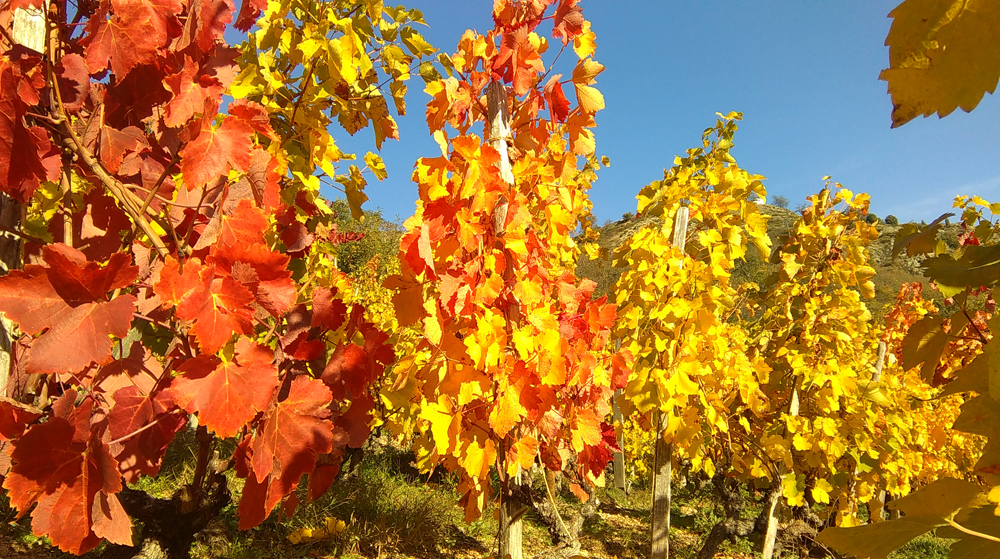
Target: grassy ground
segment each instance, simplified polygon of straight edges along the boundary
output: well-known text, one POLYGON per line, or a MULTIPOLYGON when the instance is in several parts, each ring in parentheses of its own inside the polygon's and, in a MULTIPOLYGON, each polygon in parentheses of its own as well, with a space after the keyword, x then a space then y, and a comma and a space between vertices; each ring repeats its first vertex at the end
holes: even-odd
MULTIPOLYGON (((281 518, 276 514, 254 530, 238 532, 235 504, 226 508, 219 519, 201 534, 191 552, 194 558, 262 559, 337 558, 351 559, 392 557, 413 558, 478 559, 490 557, 496 545, 497 524, 492 507, 472 524, 464 524, 453 479, 445 477, 433 483, 409 473, 401 454, 390 452, 364 459, 354 473, 338 482, 321 500, 302 505, 292 518, 281 518), (304 528, 318 530, 331 521, 343 520, 343 531, 320 540, 292 543, 288 537, 304 528)), ((595 496, 599 501, 598 514, 584 524, 580 541, 584 557, 634 559, 648 557, 650 490, 637 485, 629 494, 613 489, 600 489, 595 496)), ((672 511, 671 558, 694 559, 720 512, 709 490, 682 489, 676 492, 672 511)), ((32 536, 27 518, 15 521, 6 501, 0 499, 0 559, 55 558, 70 557, 50 548, 45 539, 32 536)), ((190 451, 183 445, 175 445, 177 449, 155 484, 147 482, 145 490, 167 496, 191 471, 190 451)), ((948 556, 946 542, 929 536, 919 539, 893 554, 889 559, 943 559, 948 556)), ((545 526, 529 512, 524 521, 525 557, 543 557, 552 544, 545 526)), ((724 544, 716 558, 745 559, 759 557, 760 539, 745 539, 724 544)), ((567 519, 579 502, 566 490, 557 496, 560 510, 567 519)), ((758 511, 747 510, 746 517, 753 517, 758 511)), ((97 558, 100 548, 86 557, 97 558)))

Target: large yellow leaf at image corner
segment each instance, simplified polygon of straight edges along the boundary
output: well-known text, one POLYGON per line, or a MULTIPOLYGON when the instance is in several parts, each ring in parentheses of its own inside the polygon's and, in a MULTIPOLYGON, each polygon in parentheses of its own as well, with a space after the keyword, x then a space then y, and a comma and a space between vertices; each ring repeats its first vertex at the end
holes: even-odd
POLYGON ((975 108, 986 93, 993 93, 1000 78, 1000 3, 993 0, 905 0, 889 14, 893 22, 885 43, 889 48, 890 67, 881 72, 880 79, 888 82, 888 89, 893 101, 892 128, 898 127, 919 116, 929 116, 936 113, 943 118, 959 107, 968 112, 975 108))

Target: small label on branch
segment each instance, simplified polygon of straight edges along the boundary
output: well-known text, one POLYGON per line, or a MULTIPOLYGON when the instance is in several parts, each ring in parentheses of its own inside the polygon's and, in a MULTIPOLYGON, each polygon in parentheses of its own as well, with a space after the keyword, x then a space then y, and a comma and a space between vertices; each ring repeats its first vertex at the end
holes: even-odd
POLYGON ((12 30, 12 38, 14 42, 36 52, 44 54, 46 41, 46 19, 44 11, 35 7, 23 8, 15 8, 12 30))

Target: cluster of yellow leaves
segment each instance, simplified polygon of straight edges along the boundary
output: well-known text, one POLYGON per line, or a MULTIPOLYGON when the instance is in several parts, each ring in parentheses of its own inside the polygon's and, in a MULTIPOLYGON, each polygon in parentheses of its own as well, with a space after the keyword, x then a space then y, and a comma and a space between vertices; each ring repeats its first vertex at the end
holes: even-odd
MULTIPOLYGON (((763 196, 763 187, 746 188, 757 179, 726 160, 732 136, 705 144, 705 150, 692 150, 667 173, 664 181, 647 186, 639 195, 639 212, 664 218, 636 232, 618 254, 618 265, 627 267, 616 287, 622 317, 615 331, 637 359, 624 396, 623 409, 633 414, 624 431, 626 451, 640 461, 651 457, 654 438, 640 431, 653 431, 673 443, 677 456, 711 476, 720 467, 743 479, 772 480, 792 506, 826 502, 843 526, 857 523, 857 507, 885 489, 896 496, 908 493, 911 485, 958 473, 978 456, 980 441, 949 429, 963 399, 945 398, 913 406, 912 401, 935 399, 941 392, 919 378, 920 363, 901 363, 902 338, 908 328, 932 307, 910 289, 902 294, 887 329, 877 327, 861 299, 872 296, 874 270, 868 263, 867 245, 878 236, 874 227, 863 220, 869 199, 834 184, 811 198, 811 204, 770 257, 772 274, 764 286, 730 286, 729 279, 735 260, 746 253, 749 236, 768 255, 766 224, 746 198, 751 191, 763 196), (686 250, 682 253, 667 238, 681 200, 688 204, 692 217, 686 250), (879 381, 873 380, 880 337, 889 343, 890 353, 879 381), (667 428, 659 433, 652 411, 668 414, 667 428), (723 167, 728 174, 704 172, 723 167), (792 414, 792 398, 800 402, 792 414)), ((980 352, 975 343, 957 342, 948 347, 941 375, 967 361, 980 352)), ((717 135, 724 135, 728 121, 719 121, 717 135)))
POLYGON ((994 504, 1000 501, 1000 453, 995 442, 1000 439, 1000 417, 996 412, 1000 391, 996 389, 999 345, 994 335, 1000 323, 993 315, 998 286, 995 261, 989 257, 998 245, 995 226, 985 213, 998 207, 978 197, 959 197, 954 204, 963 211, 959 249, 940 252, 935 239, 938 225, 948 214, 929 226, 908 231, 897 237, 895 252, 907 250, 909 254, 934 254, 923 261, 926 273, 950 298, 945 302, 957 311, 947 319, 916 295, 902 296, 891 316, 885 339, 896 346, 898 380, 893 387, 910 396, 904 403, 918 402, 906 409, 901 400, 894 418, 887 412, 885 426, 897 442, 882 465, 888 488, 903 493, 912 486, 917 490, 900 500, 895 507, 907 513, 904 521, 825 530, 819 540, 845 553, 862 553, 881 558, 913 538, 937 527, 937 536, 959 540, 950 547, 952 557, 985 557, 1000 552, 994 537, 999 525, 994 504))
MULTIPOLYGON (((978 454, 981 442, 948 429, 963 400, 959 398, 936 398, 945 394, 920 377, 921 362, 898 358, 904 351, 902 337, 920 317, 933 309, 909 286, 905 286, 884 328, 874 323, 860 296, 871 297, 873 269, 868 265, 866 245, 878 236, 874 227, 862 221, 869 199, 835 185, 836 191, 822 191, 771 260, 781 268, 775 285, 764 298, 764 313, 751 329, 760 328, 758 348, 774 369, 769 395, 787 394, 795 386, 802 404, 799 414, 764 428, 761 442, 772 459, 781 459, 787 471, 782 490, 790 504, 802 502, 805 488, 810 487, 813 502, 829 502, 840 526, 857 524, 857 505, 871 501, 882 489, 898 496, 909 492, 913 483, 925 483, 943 475, 955 475, 978 454), (874 376, 879 338, 888 344, 888 354, 879 379, 874 376)), ((939 373, 947 377, 948 371, 977 354, 979 348, 964 342, 941 348, 948 357, 941 362, 939 373)), ((957 335, 966 325, 955 325, 953 329, 957 335)))
MULTIPOLYGON (((894 441, 890 447, 883 446, 880 458, 881 487, 897 496, 909 493, 912 488, 943 477, 955 477, 970 469, 982 453, 983 441, 981 437, 955 431, 952 427, 968 397, 956 391, 956 386, 941 388, 921 378, 923 367, 913 363, 904 355, 906 337, 912 329, 917 336, 922 330, 921 319, 932 319, 937 310, 932 303, 922 298, 920 284, 903 285, 895 305, 886 318, 885 332, 879 337, 887 342, 889 350, 879 392, 889 396, 895 396, 894 406, 886 406, 882 411, 885 442, 894 441)), ((973 314, 973 324, 963 320, 960 314, 942 324, 953 337, 944 347, 939 359, 930 359, 936 378, 951 379, 956 372, 972 362, 982 351, 983 345, 972 335, 976 328, 985 328, 988 315, 981 310, 973 314)))
MULTIPOLYGON (((273 141, 268 151, 284 160, 289 171, 315 199, 321 179, 344 192, 355 218, 362 219, 361 204, 368 199, 363 192, 367 182, 360 167, 351 164, 345 174, 334 165, 342 159, 354 159, 353 155, 342 153, 330 132, 330 126, 335 122, 352 135, 371 125, 374 131, 376 148, 381 149, 385 139, 398 139, 398 126, 389 112, 388 94, 398 115, 405 115, 406 82, 417 68, 426 80, 435 81, 438 76, 429 63, 420 60, 436 52, 412 26, 424 23, 420 11, 384 6, 381 1, 346 2, 336 1, 299 2, 282 0, 270 2, 241 48, 241 72, 228 91, 236 99, 248 98, 265 106, 282 142, 273 141)), ((367 170, 380 180, 385 178, 385 168, 378 155, 369 152, 364 159, 367 170)))
POLYGON ((734 113, 719 120, 715 128, 705 131, 702 148, 689 150, 686 157, 678 157, 662 179, 647 186, 638 195, 640 215, 658 218, 652 224, 637 231, 615 254, 616 266, 627 267, 614 288, 621 315, 615 333, 637 361, 621 402, 623 413, 648 415, 655 410, 667 415, 667 429, 661 434, 692 460, 694 467, 714 474, 715 464, 703 445, 706 439, 729 430, 729 409, 737 399, 762 409, 766 404, 760 385, 768 380, 767 366, 747 360, 747 336, 738 326, 728 321, 735 308, 740 292, 728 282, 737 259, 742 258, 751 242, 766 255, 771 244, 766 234, 766 219, 750 197, 766 195, 760 177, 740 169, 728 154, 740 115, 734 113), (674 216, 683 203, 687 205, 691 221, 686 252, 682 252, 670 242, 674 216))
POLYGON ((875 366, 876 344, 871 328, 872 317, 861 297, 872 297, 874 269, 868 265, 867 244, 878 237, 874 227, 864 222, 869 196, 856 195, 836 184, 809 198, 810 203, 769 260, 777 269, 759 296, 760 310, 740 315, 752 341, 751 359, 763 359, 773 371, 764 389, 769 404, 767 410, 743 424, 739 446, 732 449, 734 468, 750 478, 782 478, 781 492, 792 506, 803 505, 807 487, 814 502, 830 503, 842 522, 852 522, 857 486, 854 480, 873 448, 872 402, 864 396, 875 366), (793 399, 800 403, 793 412, 793 399))

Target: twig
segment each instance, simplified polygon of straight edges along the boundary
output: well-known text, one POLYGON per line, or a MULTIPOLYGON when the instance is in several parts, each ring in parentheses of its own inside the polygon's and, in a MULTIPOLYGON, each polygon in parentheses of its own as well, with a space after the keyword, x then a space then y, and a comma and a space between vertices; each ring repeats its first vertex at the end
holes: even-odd
POLYGON ((72 183, 69 156, 65 152, 62 158, 63 162, 61 169, 61 184, 60 182, 62 196, 61 200, 63 224, 63 243, 71 247, 73 246, 73 216, 71 207, 72 201, 72 183))
MULTIPOLYGON (((67 147, 74 151, 89 171, 95 175, 105 187, 118 201, 129 216, 147 236, 161 258, 165 258, 170 252, 145 218, 143 214, 139 213, 138 208, 133 199, 134 195, 119 181, 110 174, 94 157, 86 148, 71 126, 63 111, 62 114, 63 126, 68 138, 63 141, 67 147)), ((60 97, 58 104, 62 112, 62 102, 60 97)), ((61 96, 56 88, 57 98, 61 96)))
POLYGON ((12 229, 0 224, 0 232, 14 235, 24 240, 30 241, 37 244, 42 245, 47 244, 46 241, 19 231, 12 229))
MULTIPOLYGON (((545 486, 547 496, 555 514, 559 524, 567 538, 572 538, 572 535, 566 526, 558 510, 558 507, 551 489, 549 486, 547 475, 543 471, 543 482, 545 486)), ((541 460, 540 449, 537 454, 540 462, 541 460)))
POLYGON ((57 115, 69 140, 64 139, 64 144, 76 154, 84 164, 102 183, 109 192, 115 197, 132 219, 148 237, 161 258, 165 258, 170 252, 140 211, 132 198, 136 197, 122 183, 113 177, 84 145, 73 129, 65 108, 60 89, 56 79, 51 59, 47 64, 50 86, 55 98, 57 115))
POLYGON ((968 320, 970 325, 971 325, 978 336, 980 341, 984 346, 988 344, 988 339, 987 341, 984 335, 979 329, 979 328, 974 322, 973 318, 970 316, 965 308, 963 308, 962 311, 965 316, 968 320))
POLYGON ((299 107, 311 82, 312 76, 316 65, 312 63, 306 75, 304 76, 302 89, 299 94, 293 106, 293 108, 289 122, 290 131, 294 129, 294 121, 299 107))
POLYGON ((10 45, 12 47, 17 44, 7 32, 4 26, 0 26, 0 34, 10 45))
POLYGON ((165 166, 164 170, 150 190, 141 207, 140 208, 140 213, 145 213, 151 202, 154 197, 159 197, 158 194, 159 189, 169 174, 170 170, 179 160, 178 156, 175 154, 169 163, 165 166))

